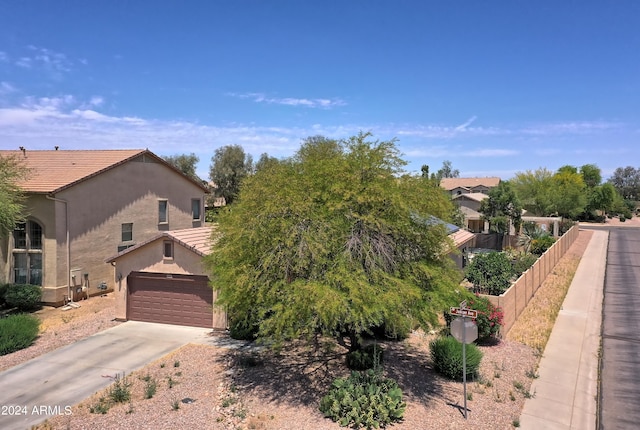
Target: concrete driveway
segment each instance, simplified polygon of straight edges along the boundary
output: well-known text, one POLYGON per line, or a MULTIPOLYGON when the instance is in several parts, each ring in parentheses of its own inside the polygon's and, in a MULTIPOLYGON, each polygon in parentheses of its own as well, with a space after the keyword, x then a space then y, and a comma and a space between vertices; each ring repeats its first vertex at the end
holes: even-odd
POLYGON ((129 321, 34 359, 0 373, 0 428, 23 430, 41 422, 53 415, 69 413, 70 407, 112 383, 115 375, 134 371, 178 348, 189 343, 216 344, 216 339, 211 336, 211 329, 129 321))

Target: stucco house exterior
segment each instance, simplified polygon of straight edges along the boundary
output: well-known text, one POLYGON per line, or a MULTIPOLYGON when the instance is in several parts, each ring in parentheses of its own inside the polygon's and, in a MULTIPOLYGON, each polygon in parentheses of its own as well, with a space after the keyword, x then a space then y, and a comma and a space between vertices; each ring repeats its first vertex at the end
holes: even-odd
POLYGON ((203 227, 160 232, 148 240, 106 259, 114 267, 115 293, 115 317, 119 320, 132 320, 223 329, 227 328, 226 313, 222 310, 214 308, 216 293, 210 285, 206 270, 203 264, 203 257, 211 253, 211 245, 212 225, 203 227))
POLYGON ((105 262, 108 257, 151 238, 164 231, 202 227, 204 223, 204 197, 207 190, 203 185, 193 180, 148 150, 55 150, 47 151, 22 149, 18 151, 0 151, 1 156, 17 156, 28 170, 28 176, 20 185, 27 194, 25 223, 18 225, 12 235, 0 241, 0 282, 37 284, 43 286, 43 301, 48 304, 60 305, 71 299, 99 294, 114 289, 113 267, 105 262))
POLYGON ((440 186, 443 188, 453 196, 470 193, 480 193, 487 194, 492 189, 498 186, 501 180, 499 177, 470 177, 468 178, 445 178, 441 179, 440 186))
POLYGON ((470 231, 476 233, 488 232, 489 228, 488 222, 483 219, 482 215, 479 211, 482 201, 488 198, 488 195, 481 193, 463 193, 465 194, 454 195, 452 198, 453 202, 459 207, 465 218, 465 228, 470 231))

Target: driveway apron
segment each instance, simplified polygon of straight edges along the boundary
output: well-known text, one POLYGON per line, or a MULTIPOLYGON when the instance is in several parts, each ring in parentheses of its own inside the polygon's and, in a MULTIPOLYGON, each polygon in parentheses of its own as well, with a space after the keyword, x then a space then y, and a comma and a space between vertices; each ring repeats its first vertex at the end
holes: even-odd
POLYGON ((211 329, 129 321, 84 339, 31 360, 0 373, 0 428, 24 430, 47 419, 52 416, 71 413, 70 407, 112 383, 115 376, 130 373, 188 343, 209 343, 211 329))

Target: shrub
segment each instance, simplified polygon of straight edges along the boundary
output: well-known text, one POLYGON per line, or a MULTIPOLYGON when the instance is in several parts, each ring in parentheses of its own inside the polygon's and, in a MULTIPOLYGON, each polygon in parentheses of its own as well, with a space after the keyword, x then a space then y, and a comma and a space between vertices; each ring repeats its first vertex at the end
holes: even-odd
POLYGON ((370 344, 361 349, 349 352, 346 357, 346 363, 349 368, 353 370, 365 370, 375 368, 382 366, 384 352, 383 348, 376 344, 370 344))
POLYGON ((538 257, 537 255, 530 253, 520 253, 516 255, 512 261, 514 271, 516 277, 518 277, 527 270, 537 261, 538 257))
POLYGON ((9 285, 10 284, 6 284, 0 283, 0 308, 5 307, 6 305, 6 301, 4 297, 9 285))
POLYGON ((41 305, 42 291, 41 287, 36 285, 22 284, 11 284, 7 286, 4 298, 9 307, 15 307, 22 311, 27 312, 39 309, 41 305))
MULTIPOLYGON (((463 380, 463 374, 462 344, 450 336, 446 336, 437 338, 430 343, 430 351, 435 370, 446 377, 455 380, 463 380)), ((477 376, 482 357, 482 353, 475 344, 468 344, 466 347, 466 370, 467 378, 473 378, 477 376)))
POLYGON ((621 222, 625 222, 626 220, 625 216, 624 215, 620 215, 619 217, 619 221, 621 222))
POLYGON ((477 296, 476 298, 470 299, 468 301, 468 307, 478 311, 478 315, 475 321, 478 328, 478 343, 485 343, 494 341, 498 338, 503 322, 504 314, 501 308, 494 306, 490 300, 484 297, 477 296))
POLYGON ((259 327, 257 323, 250 318, 236 318, 229 314, 229 334, 231 338, 238 340, 245 340, 252 341, 256 339, 258 333, 259 327))
MULTIPOLYGON (((573 227, 573 226, 577 224, 577 222, 572 220, 567 219, 564 219, 560 222, 559 227, 559 235, 563 235, 573 227)), ((603 220, 599 222, 604 222, 604 215, 599 217, 603 220)))
POLYGON ((552 236, 546 235, 533 240, 531 246, 531 253, 535 255, 541 256, 547 249, 551 247, 556 240, 552 236))
POLYGON ((333 383, 329 393, 321 399, 319 410, 326 416, 343 426, 350 426, 357 429, 362 427, 367 429, 383 427, 394 422, 401 420, 407 404, 402 401, 402 392, 395 380, 383 377, 380 372, 369 370, 364 372, 352 372, 349 377, 336 379, 333 383))
POLYGON ((123 372, 122 376, 116 374, 115 380, 108 392, 109 398, 113 403, 123 403, 129 401, 131 398, 131 389, 132 383, 128 381, 126 377, 123 372))
POLYGON ((16 314, 0 319, 0 355, 4 355, 29 347, 37 337, 39 330, 40 320, 34 316, 26 314, 16 314))
POLYGON ((505 254, 500 252, 488 252, 490 253, 479 254, 475 255, 465 272, 467 278, 474 286, 474 292, 495 295, 500 295, 509 288, 514 272, 511 262, 505 254))

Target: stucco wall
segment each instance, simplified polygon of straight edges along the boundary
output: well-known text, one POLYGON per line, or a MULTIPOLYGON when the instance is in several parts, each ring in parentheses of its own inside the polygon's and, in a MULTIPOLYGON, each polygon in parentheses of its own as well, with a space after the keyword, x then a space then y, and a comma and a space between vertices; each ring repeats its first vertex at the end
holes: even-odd
POLYGON ((569 230, 552 245, 549 249, 500 296, 495 296, 485 295, 494 305, 502 308, 504 315, 502 330, 502 336, 507 334, 538 289, 558 262, 577 238, 579 234, 579 226, 576 225, 569 230))
MULTIPOLYGON (((97 287, 102 282, 106 283, 110 291, 115 286, 113 269, 104 261, 118 252, 118 246, 123 244, 122 239, 122 223, 133 223, 133 241, 126 243, 130 245, 148 240, 163 230, 201 227, 204 222, 192 220, 192 199, 204 199, 204 190, 171 169, 147 156, 144 161, 130 161, 92 177, 56 194, 56 198, 67 202, 49 200, 43 195, 29 195, 27 202, 28 215, 42 225, 44 237, 43 252, 43 286, 45 290, 45 298, 54 298, 58 305, 64 297, 69 279, 69 270, 77 269, 76 284, 87 285, 89 296, 103 293, 97 287), (158 224, 158 199, 166 199, 168 203, 168 224, 158 224), (66 229, 69 224, 70 248, 70 263, 67 260, 66 229)), ((0 262, 1 278, 11 282, 11 258, 9 241, 3 241, 0 262)))
MULTIPOLYGON (((138 249, 132 251, 116 259, 112 268, 115 287, 115 317, 122 320, 126 320, 127 276, 133 271, 140 271, 158 273, 188 274, 209 276, 204 266, 202 256, 184 247, 178 243, 174 243, 174 257, 170 259, 163 258, 163 242, 169 238, 160 238, 138 249)), ((226 318, 224 312, 214 308, 213 316, 213 328, 226 328, 226 318)), ((214 290, 213 294, 215 304, 216 294, 214 290)))
MULTIPOLYGON (((162 230, 199 227, 202 223, 192 221, 191 206, 192 198, 202 199, 205 193, 194 184, 178 175, 160 163, 130 161, 61 192, 56 197, 68 201, 70 235, 71 247, 70 270, 78 269, 90 295, 102 293, 98 288, 99 284, 106 283, 109 289, 113 289, 114 283, 112 270, 104 260, 116 254, 120 245, 132 245, 149 239, 162 230), (168 224, 158 224, 158 199, 168 199, 168 224), (133 242, 122 242, 122 223, 133 223, 133 242)), ((62 259, 59 252, 58 267, 63 267, 66 275, 66 255, 62 259)))

